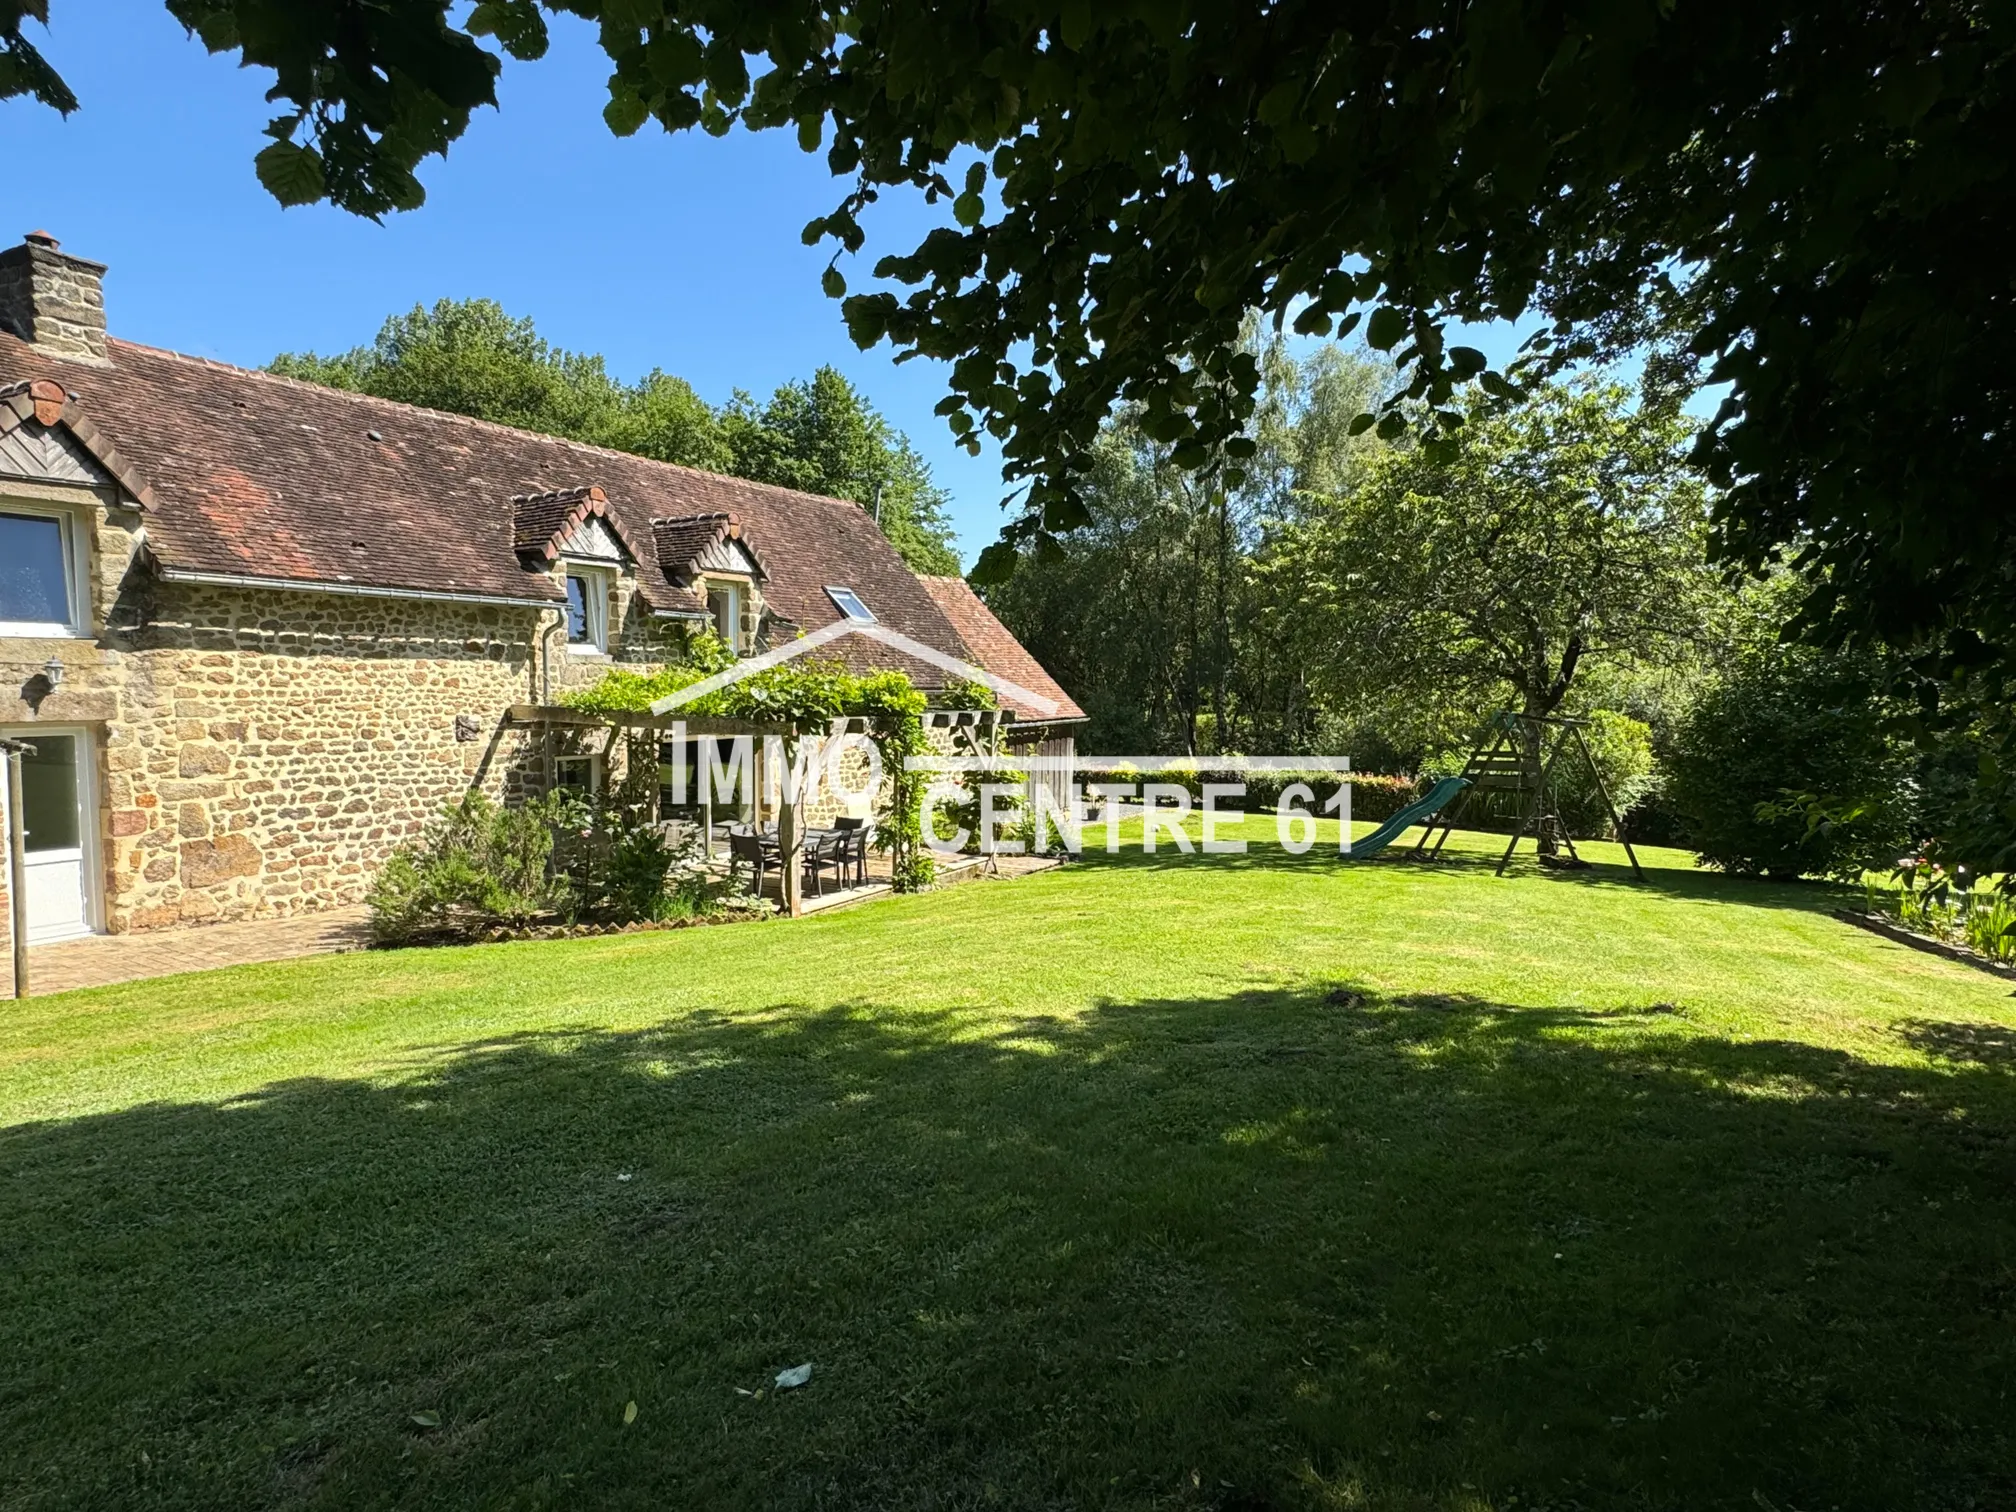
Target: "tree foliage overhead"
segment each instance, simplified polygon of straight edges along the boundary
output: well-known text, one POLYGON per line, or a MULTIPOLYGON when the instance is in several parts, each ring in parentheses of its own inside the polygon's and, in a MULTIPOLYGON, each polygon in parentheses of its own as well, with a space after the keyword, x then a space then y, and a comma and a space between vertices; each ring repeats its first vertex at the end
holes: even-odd
MULTIPOLYGON (((501 57, 538 58, 553 13, 594 21, 613 66, 606 117, 614 131, 788 127, 848 185, 841 203, 806 234, 859 250, 864 207, 892 187, 949 201, 954 223, 875 268, 890 286, 847 297, 855 337, 952 361, 948 419, 959 434, 993 433, 1030 493, 1025 535, 1083 522, 1081 479, 1103 420, 1124 403, 1182 465, 1237 465, 1259 376, 1235 340, 1243 313, 1258 308, 1309 332, 1352 329, 1401 358, 1434 434, 1457 424, 1456 387, 1471 377, 1504 394, 1479 352, 1443 341, 1446 321, 1541 315, 1550 323, 1531 359, 1541 368, 1664 333, 1732 388, 1698 453, 1727 494, 1716 538, 1729 558, 1755 566, 1790 548, 1822 587, 1810 609, 1841 630, 1944 641, 1949 665, 1997 662, 2016 628, 2016 584, 2002 571, 2012 542, 2008 247, 2012 241, 2012 10, 2005 0, 1366 0, 997 0, 955 5, 925 0, 481 0, 464 13, 440 0, 169 0, 205 45, 274 71, 275 116, 258 171, 284 203, 323 199, 370 216, 422 201, 416 170, 494 99, 501 57)), ((21 34, 40 2, 0 7, 0 90, 71 108, 69 92, 21 34)))
POLYGON ((809 381, 781 385, 763 407, 741 392, 716 412, 683 380, 655 369, 633 384, 612 378, 602 357, 556 349, 542 339, 529 319, 513 318, 492 300, 442 301, 387 319, 373 343, 334 356, 282 353, 269 367, 288 376, 600 445, 662 460, 861 502, 871 508, 879 484, 883 532, 914 571, 944 574, 959 571, 944 495, 909 442, 838 371, 822 366, 809 381))

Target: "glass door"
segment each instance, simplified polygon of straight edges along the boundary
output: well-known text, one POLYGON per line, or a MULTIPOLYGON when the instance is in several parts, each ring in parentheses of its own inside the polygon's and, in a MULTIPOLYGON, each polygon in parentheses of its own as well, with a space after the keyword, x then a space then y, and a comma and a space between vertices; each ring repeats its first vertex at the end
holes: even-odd
POLYGON ((27 901, 29 943, 38 943, 84 935, 92 931, 88 865, 89 839, 87 804, 90 785, 85 763, 88 748, 81 733, 19 728, 7 733, 32 743, 36 750, 22 758, 23 811, 26 825, 24 893, 27 901))

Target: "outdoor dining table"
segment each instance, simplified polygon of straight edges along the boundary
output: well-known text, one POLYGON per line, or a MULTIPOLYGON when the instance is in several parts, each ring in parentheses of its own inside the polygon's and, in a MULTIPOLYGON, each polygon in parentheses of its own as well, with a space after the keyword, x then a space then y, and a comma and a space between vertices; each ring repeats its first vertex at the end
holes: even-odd
MULTIPOLYGON (((863 830, 832 827, 806 827, 800 834, 801 862, 807 873, 815 896, 823 895, 822 866, 835 864, 837 877, 844 881, 849 863, 853 864, 857 880, 865 882, 865 848, 857 845, 857 838, 865 835, 863 830)), ((782 847, 776 826, 755 827, 747 824, 732 824, 722 827, 724 834, 753 836, 780 868, 783 860, 782 847)))

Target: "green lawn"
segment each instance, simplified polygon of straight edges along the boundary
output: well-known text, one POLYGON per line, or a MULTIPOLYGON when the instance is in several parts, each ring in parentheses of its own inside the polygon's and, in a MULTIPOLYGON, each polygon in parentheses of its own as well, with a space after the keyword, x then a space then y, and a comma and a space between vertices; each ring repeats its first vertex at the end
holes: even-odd
POLYGON ((2016 1008, 2006 983, 1834 923, 1828 892, 1707 877, 1658 852, 1648 886, 1619 869, 1494 877, 1475 851, 1436 867, 1285 857, 1270 849, 1212 861, 1131 855, 788 923, 546 944, 351 956, 173 979, 0 1007, 0 1505, 10 1509, 190 1507, 1531 1508, 1989 1508, 2016 1505, 2016 1008), (766 1391, 778 1369, 812 1362, 809 1387, 766 1391))

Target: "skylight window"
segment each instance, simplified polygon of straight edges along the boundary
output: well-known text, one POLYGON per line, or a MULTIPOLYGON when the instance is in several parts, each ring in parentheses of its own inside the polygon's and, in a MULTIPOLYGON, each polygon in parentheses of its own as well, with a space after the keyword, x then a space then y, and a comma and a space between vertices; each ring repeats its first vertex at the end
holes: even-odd
POLYGON ((876 617, 854 590, 848 587, 829 585, 824 589, 831 600, 847 620, 858 623, 876 623, 876 617))

